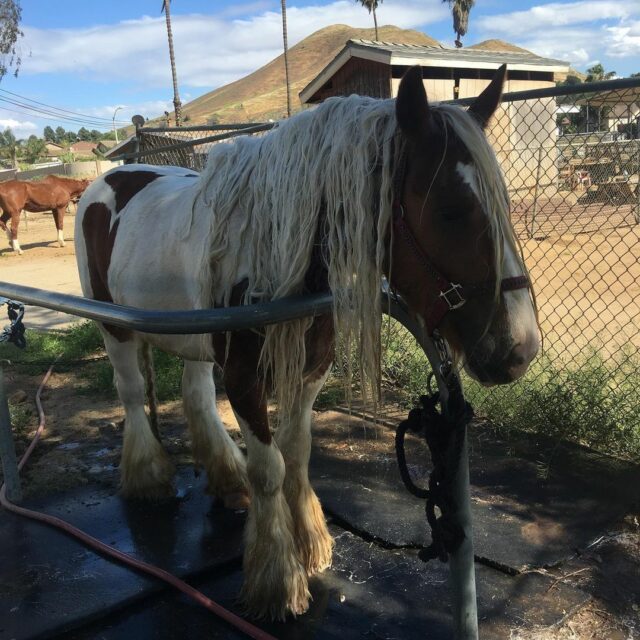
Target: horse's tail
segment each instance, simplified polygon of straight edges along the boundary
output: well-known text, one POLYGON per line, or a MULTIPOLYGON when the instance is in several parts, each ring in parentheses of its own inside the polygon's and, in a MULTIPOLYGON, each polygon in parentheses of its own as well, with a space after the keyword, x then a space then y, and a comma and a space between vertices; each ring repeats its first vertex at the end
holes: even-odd
POLYGON ((158 423, 158 413, 157 409, 158 405, 157 400, 155 384, 155 374, 154 369, 152 348, 150 344, 145 342, 142 347, 142 359, 146 384, 146 391, 149 408, 149 413, 151 428, 154 435, 159 442, 160 438, 158 423))

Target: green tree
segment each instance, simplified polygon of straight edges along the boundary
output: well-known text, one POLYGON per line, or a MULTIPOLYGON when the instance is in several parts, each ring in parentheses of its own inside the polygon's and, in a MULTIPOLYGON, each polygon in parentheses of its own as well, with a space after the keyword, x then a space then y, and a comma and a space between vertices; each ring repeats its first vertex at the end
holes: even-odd
POLYGON ((3 157, 8 159, 14 168, 18 168, 17 158, 19 146, 19 141, 18 141, 10 128, 6 128, 4 132, 0 133, 0 153, 3 157))
POLYGON ((45 141, 51 142, 55 142, 56 140, 56 136, 55 132, 51 126, 46 126, 44 127, 43 136, 45 141))
POLYGON ((38 160, 40 158, 46 155, 46 144, 43 140, 32 134, 25 143, 21 147, 23 159, 29 164, 35 164, 38 160))
POLYGON ((90 131, 90 140, 94 142, 99 142, 102 138, 102 134, 99 130, 94 129, 90 131))
POLYGON ((0 0, 0 80, 9 71, 13 69, 14 75, 17 77, 21 62, 21 58, 17 46, 18 40, 24 35, 19 26, 21 18, 21 10, 20 0, 0 0))
POLYGON ((288 34, 286 12, 286 0, 281 0, 281 12, 282 18, 283 40, 284 60, 285 72, 286 93, 287 103, 287 117, 291 117, 291 100, 290 79, 289 72, 288 49, 288 34))
POLYGON ((558 83, 557 82, 558 86, 569 86, 579 84, 583 83, 582 82, 582 80, 577 76, 570 74, 569 73, 564 80, 558 83))
POLYGON ((453 20, 453 28, 456 35, 455 46, 460 49, 463 45, 461 39, 462 36, 466 35, 468 27, 469 14, 475 3, 475 0, 442 0, 444 3, 448 3, 452 10, 453 20))
POLYGON ((587 77, 585 82, 595 82, 612 79, 616 76, 616 71, 605 71, 603 64, 598 63, 588 69, 587 70, 587 77))
POLYGON ((365 8, 368 10, 369 14, 373 14, 375 35, 376 42, 379 39, 378 34, 378 28, 376 10, 380 3, 384 0, 355 0, 358 2, 365 8))
POLYGON ((175 114, 175 123, 178 128, 181 124, 181 111, 182 107, 178 91, 178 85, 176 68, 173 41, 171 22, 170 9, 171 0, 163 0, 162 10, 165 14, 168 39, 169 51, 173 85, 174 99, 173 99, 175 114))
POLYGON ((66 139, 66 133, 65 129, 61 126, 58 126, 55 131, 55 142, 59 144, 62 144, 66 139))
POLYGON ((91 132, 87 129, 85 127, 81 127, 78 131, 77 133, 77 137, 82 141, 90 141, 91 139, 91 132))

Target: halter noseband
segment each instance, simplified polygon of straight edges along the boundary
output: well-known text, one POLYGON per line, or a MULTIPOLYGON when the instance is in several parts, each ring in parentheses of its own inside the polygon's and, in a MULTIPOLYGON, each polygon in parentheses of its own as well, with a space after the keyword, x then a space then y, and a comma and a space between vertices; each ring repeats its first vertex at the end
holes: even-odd
MULTIPOLYGON (((402 196, 405 180, 406 156, 403 152, 394 176, 393 189, 393 224, 395 229, 408 246, 420 265, 430 278, 434 280, 438 288, 439 292, 424 318, 428 334, 431 336, 438 327, 448 312, 458 309, 464 305, 469 298, 483 294, 495 289, 495 280, 489 280, 475 284, 465 284, 455 283, 445 277, 421 248, 405 219, 405 209, 402 202, 402 196)), ((530 286, 527 276, 523 275, 501 279, 500 292, 512 291, 530 286)))

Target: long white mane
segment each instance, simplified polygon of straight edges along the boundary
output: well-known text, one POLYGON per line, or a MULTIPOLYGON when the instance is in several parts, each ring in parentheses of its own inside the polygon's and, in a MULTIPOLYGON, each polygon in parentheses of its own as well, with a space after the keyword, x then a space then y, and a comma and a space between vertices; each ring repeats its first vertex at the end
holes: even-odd
MULTIPOLYGON (((263 138, 239 138, 232 144, 213 147, 201 178, 196 208, 202 203, 211 220, 209 247, 211 268, 204 283, 206 302, 229 305, 233 286, 246 277, 248 286, 243 301, 271 300, 302 292, 315 242, 322 241, 330 288, 335 300, 333 313, 336 331, 348 352, 356 342, 363 384, 377 397, 380 366, 381 278, 392 208, 394 167, 403 150, 395 115, 395 101, 353 96, 329 99, 315 109, 293 116, 263 138), (231 256, 229 230, 236 215, 240 221, 241 252, 231 256), (235 261, 236 279, 223 278, 222 264, 227 275, 229 260, 235 261)), ((270 372, 280 406, 290 407, 301 385, 305 360, 304 334, 313 320, 309 319, 267 327, 261 363, 270 372)), ((489 200, 499 192, 494 182, 497 162, 479 127, 460 109, 450 116, 448 106, 442 116, 457 131, 473 126, 478 132, 469 139, 470 151, 487 169, 479 173, 489 200), (484 147, 476 154, 472 146, 484 147)), ((505 202, 498 207, 501 213, 491 222, 497 233, 502 236, 505 202)))

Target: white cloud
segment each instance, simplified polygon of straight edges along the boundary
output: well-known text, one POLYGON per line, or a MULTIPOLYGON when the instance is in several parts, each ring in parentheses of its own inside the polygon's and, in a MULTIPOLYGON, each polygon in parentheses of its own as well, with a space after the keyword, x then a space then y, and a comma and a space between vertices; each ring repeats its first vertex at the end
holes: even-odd
POLYGON ((588 0, 579 2, 565 3, 552 3, 536 6, 524 11, 519 11, 498 15, 478 17, 477 25, 481 30, 512 37, 529 35, 543 29, 551 29, 555 32, 558 28, 574 25, 614 19, 627 20, 631 15, 640 13, 640 5, 637 1, 623 0, 616 2, 611 1, 588 0))
POLYGON ((3 131, 8 128, 10 128, 17 139, 28 137, 28 136, 37 132, 40 127, 31 121, 22 121, 11 118, 0 118, 0 130, 3 131))
MULTIPOLYGON (((609 27, 606 29, 609 34, 606 41, 606 52, 609 56, 616 57, 636 57, 640 56, 640 21, 636 20, 620 26, 609 27)), ((640 68, 640 61, 637 66, 640 68)))
POLYGON ((604 55, 630 57, 640 52, 640 35, 639 22, 632 19, 633 15, 640 14, 640 4, 637 0, 613 2, 608 0, 586 0, 577 2, 544 4, 535 6, 525 11, 519 11, 497 15, 479 17, 476 22, 479 29, 487 37, 500 37, 513 42, 542 56, 561 59, 577 66, 588 65, 596 58, 604 55))
MULTIPOLYGON (((73 73, 96 82, 131 81, 147 88, 171 86, 164 17, 145 17, 138 19, 80 29, 63 29, 47 30, 25 27, 24 46, 30 49, 31 55, 23 58, 21 74, 56 73, 73 73)), ((226 15, 174 15, 172 20, 179 84, 209 88, 224 85, 255 70, 280 54, 282 46, 282 26, 280 12, 266 10, 252 17, 233 19, 226 15)), ((327 4, 302 7, 290 6, 287 12, 289 42, 291 46, 318 29, 337 23, 361 27, 373 27, 373 19, 364 8, 352 0, 336 0, 327 4)), ((437 0, 398 0, 394 3, 380 5, 377 12, 379 25, 392 24, 405 28, 414 28, 438 21, 449 15, 449 9, 437 0)), ((249 8, 240 6, 237 11, 249 8)))

